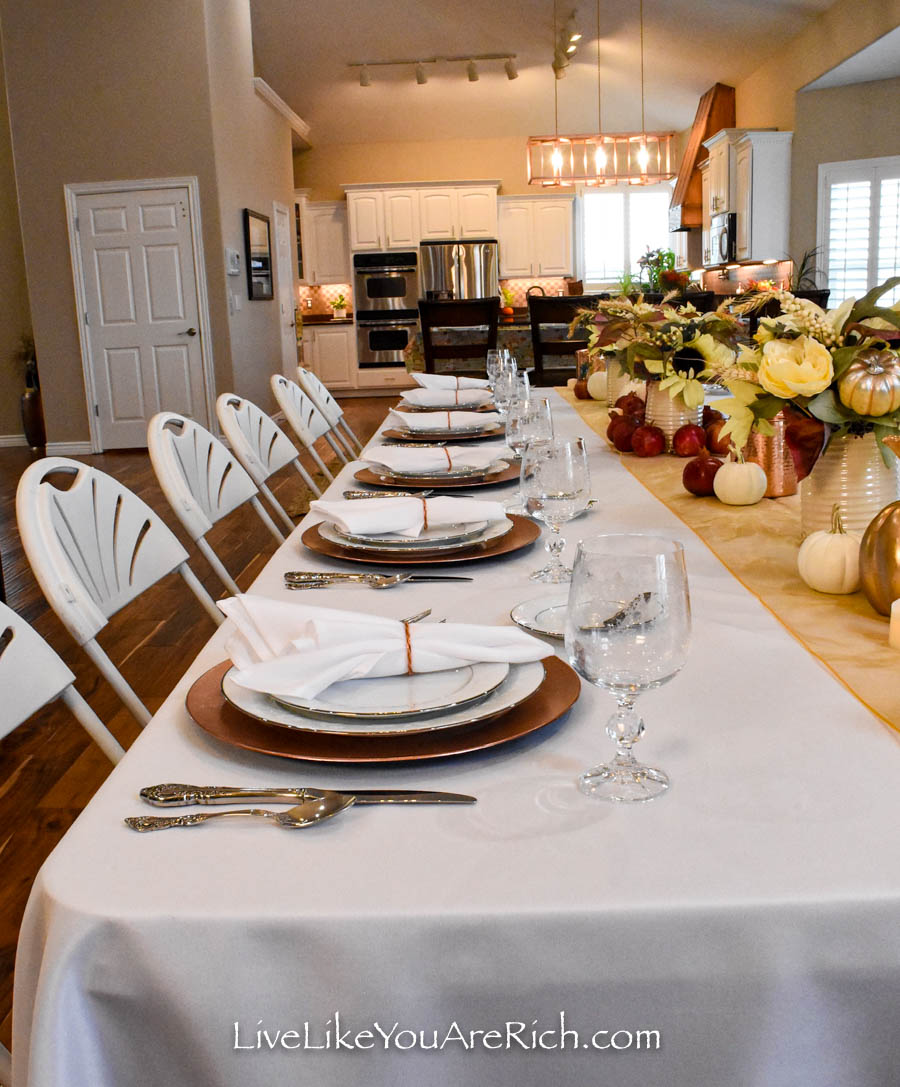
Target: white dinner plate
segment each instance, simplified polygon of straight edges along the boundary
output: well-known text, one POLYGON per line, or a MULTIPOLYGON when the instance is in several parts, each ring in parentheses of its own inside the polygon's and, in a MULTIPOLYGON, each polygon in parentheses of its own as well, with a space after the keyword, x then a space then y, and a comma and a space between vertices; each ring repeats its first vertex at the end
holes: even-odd
POLYGON ((504 536, 513 529, 514 523, 507 517, 500 521, 482 522, 483 527, 477 532, 464 538, 452 540, 448 542, 434 542, 424 546, 411 540, 397 542, 386 548, 383 543, 366 538, 360 538, 351 541, 335 532, 335 526, 327 522, 319 522, 319 535, 326 540, 348 550, 364 552, 384 552, 388 549, 392 555, 411 555, 436 552, 449 553, 492 542, 504 536))
POLYGON ((548 595, 518 604, 510 611, 510 616, 517 625, 530 632, 561 640, 564 639, 568 592, 548 595))
MULTIPOLYGON (((223 677, 222 688, 225 698, 244 714, 267 723, 301 730, 356 736, 424 732, 473 724, 511 709, 533 694, 544 680, 545 672, 543 661, 503 666, 509 669, 506 678, 493 690, 480 699, 450 710, 387 719, 375 717, 316 716, 281 704, 268 696, 239 686, 230 679, 230 672, 223 677)), ((442 673, 430 673, 401 679, 427 680, 442 673)))
POLYGON ((462 427, 449 428, 419 429, 399 426, 390 428, 406 438, 413 437, 451 439, 457 435, 469 435, 478 433, 493 434, 496 428, 494 424, 489 425, 481 423, 462 427))
POLYGON ((354 534, 343 531, 338 525, 332 522, 327 523, 332 532, 344 543, 376 544, 381 548, 399 546, 406 547, 413 545, 420 547, 429 547, 446 542, 470 540, 479 535, 488 525, 489 521, 484 520, 476 522, 431 526, 425 529, 416 537, 404 536, 395 532, 390 533, 354 534))

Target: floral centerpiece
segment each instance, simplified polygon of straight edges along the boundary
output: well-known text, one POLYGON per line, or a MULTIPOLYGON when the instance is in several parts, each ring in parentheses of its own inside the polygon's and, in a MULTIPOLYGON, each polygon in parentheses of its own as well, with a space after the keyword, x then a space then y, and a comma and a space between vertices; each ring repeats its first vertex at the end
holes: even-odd
POLYGON ((900 325, 900 304, 890 309, 876 305, 882 295, 900 284, 899 276, 873 289, 862 300, 848 299, 839 308, 827 312, 812 302, 781 290, 763 291, 733 307, 737 314, 751 313, 775 298, 783 311, 776 317, 762 317, 752 346, 742 345, 737 359, 730 365, 711 364, 712 376, 733 394, 719 405, 730 417, 725 429, 738 449, 744 447, 752 431, 771 435, 771 420, 787 406, 823 424, 821 449, 838 436, 874 433, 886 464, 891 463, 891 453, 880 443, 885 436, 900 434, 900 352, 890 346, 900 325))

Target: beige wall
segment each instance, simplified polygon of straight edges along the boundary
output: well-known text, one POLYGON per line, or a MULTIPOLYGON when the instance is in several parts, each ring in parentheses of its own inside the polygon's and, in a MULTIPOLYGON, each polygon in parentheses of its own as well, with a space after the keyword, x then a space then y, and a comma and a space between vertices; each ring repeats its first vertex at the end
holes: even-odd
MULTIPOLYGON (((249 0, 207 0, 206 12, 210 78, 209 82, 221 233, 219 252, 229 246, 244 254, 243 209, 247 207, 273 218, 273 200, 288 206, 293 221, 293 178, 290 128, 287 121, 253 91, 253 67, 249 0)), ((221 385, 219 391, 234 391, 264 407, 273 405, 268 382, 271 373, 282 370, 279 299, 249 302, 245 270, 241 277, 227 278, 227 289, 239 294, 242 307, 228 318, 233 371, 230 385, 221 385)), ((274 250, 274 220, 270 225, 274 250)))
POLYGON ((65 183, 194 175, 198 176, 217 377, 227 382, 231 369, 213 154, 203 5, 182 0, 98 0, 65 6, 54 0, 0 0, 9 104, 34 331, 41 373, 49 442, 88 440, 89 435, 74 307, 74 296, 62 190, 65 183))
MULTIPOLYGON (((30 330, 31 325, 20 230, 6 98, 4 94, 0 93, 0 282, 3 286, 2 299, 0 306, 0 438, 21 434, 22 428, 19 407, 20 395, 24 385, 22 368, 14 358, 22 334, 30 330)), ((0 52, 0 92, 3 86, 2 52, 0 52)))
POLYGON ((795 125, 795 92, 896 27, 900 24, 900 0, 838 0, 793 39, 778 46, 774 40, 772 54, 767 62, 736 86, 736 126, 742 128, 776 127, 782 130, 793 130, 795 125))
POLYGON ((297 187, 309 188, 311 200, 336 200, 345 197, 341 184, 372 182, 470 180, 497 179, 501 181, 501 194, 522 194, 530 191, 527 183, 525 139, 517 137, 501 140, 470 139, 466 140, 438 140, 423 142, 389 142, 330 145, 294 153, 294 176, 297 187))
POLYGON ((795 127, 792 145, 791 252, 796 256, 815 245, 819 163, 900 155, 900 79, 890 79, 816 91, 802 92, 797 95, 795 127))

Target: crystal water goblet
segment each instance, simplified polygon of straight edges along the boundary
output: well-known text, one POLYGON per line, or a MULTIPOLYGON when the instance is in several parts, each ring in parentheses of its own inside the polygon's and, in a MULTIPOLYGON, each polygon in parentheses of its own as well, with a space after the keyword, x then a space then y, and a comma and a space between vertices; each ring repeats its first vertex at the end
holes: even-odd
POLYGON ((569 662, 585 680, 614 694, 619 708, 608 720, 605 731, 616 743, 616 753, 610 762, 588 769, 577 781, 582 792, 595 798, 626 802, 647 801, 666 791, 670 780, 662 770, 644 765, 635 760, 632 748, 644 733, 644 722, 633 706, 639 694, 668 682, 681 670, 687 657, 691 628, 690 602, 683 547, 679 542, 663 537, 627 534, 599 536, 579 542, 569 593, 565 633, 566 652, 569 662))
POLYGON ((555 584, 568 582, 572 572, 560 559, 566 543, 560 534, 562 525, 576 516, 586 508, 590 500, 590 476, 585 446, 582 438, 568 439, 553 438, 549 440, 528 442, 523 453, 520 475, 520 483, 527 513, 536 517, 547 525, 550 531, 545 547, 550 559, 544 567, 530 575, 532 580, 555 584))
MULTIPOLYGON (((527 445, 533 441, 547 441, 553 438, 553 422, 549 399, 545 397, 536 397, 532 395, 528 400, 517 399, 511 403, 507 413, 505 442, 507 446, 517 458, 521 458, 527 445)), ((520 485, 504 506, 509 513, 526 513, 524 495, 521 488, 521 473, 520 485)))

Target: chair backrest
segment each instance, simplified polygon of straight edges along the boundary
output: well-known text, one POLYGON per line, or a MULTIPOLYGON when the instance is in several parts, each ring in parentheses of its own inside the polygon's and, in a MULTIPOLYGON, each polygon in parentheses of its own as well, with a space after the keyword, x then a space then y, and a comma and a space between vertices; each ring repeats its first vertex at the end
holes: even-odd
POLYGON ((274 374, 270 380, 272 390, 278 404, 289 424, 308 448, 319 438, 331 429, 329 422, 316 406, 312 399, 294 382, 279 374, 274 374))
POLYGON ((468 359, 480 361, 481 366, 474 367, 479 373, 486 370, 487 351, 496 348, 500 301, 498 297, 493 298, 434 301, 420 300, 418 304, 422 331, 423 353, 425 361, 425 373, 435 373, 435 360, 444 359, 468 359), (451 334, 451 343, 435 343, 434 330, 445 328, 470 330, 463 340, 460 333, 451 334))
POLYGON ((231 452, 214 435, 192 420, 172 412, 162 412, 155 415, 148 425, 148 445, 151 461, 161 487, 174 512, 194 540, 202 538, 215 523, 242 504, 257 495, 256 485, 231 452))
MULTIPOLYGON (((545 376, 545 359, 549 356, 557 359, 561 356, 568 362, 574 356, 577 351, 583 349, 588 338, 588 330, 579 328, 572 339, 568 338, 568 327, 579 309, 591 308, 601 295, 549 296, 529 295, 527 299, 535 365, 536 384, 542 384, 541 378, 545 376)), ((560 364, 558 360, 555 367, 558 371, 560 364)))
POLYGON ((344 413, 333 396, 318 376, 308 369, 298 366, 298 379, 300 387, 310 398, 332 427, 336 426, 342 417, 344 413))
POLYGON ((80 645, 95 637, 111 616, 153 584, 185 562, 188 554, 169 528, 148 505, 113 478, 88 465, 60 457, 50 457, 30 464, 19 481, 16 500, 17 524, 25 553, 46 599, 80 645), (48 477, 62 473, 75 478, 67 491, 54 486, 48 477))
POLYGON ((296 459, 298 455, 297 449, 286 435, 269 416, 253 403, 230 393, 223 393, 216 401, 216 413, 223 431, 238 459, 259 487, 272 475, 296 459))
POLYGON ((6 736, 38 710, 55 699, 74 682, 74 675, 57 654, 29 624, 5 604, 0 603, 0 689, 4 693, 0 702, 0 737, 6 736))

